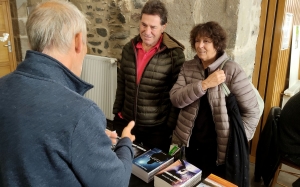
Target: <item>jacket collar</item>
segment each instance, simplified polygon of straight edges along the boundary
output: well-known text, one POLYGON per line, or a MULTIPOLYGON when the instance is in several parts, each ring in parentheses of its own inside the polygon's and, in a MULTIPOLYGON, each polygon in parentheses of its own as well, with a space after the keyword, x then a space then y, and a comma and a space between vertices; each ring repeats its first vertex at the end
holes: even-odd
MULTIPOLYGON (((177 48, 179 47, 180 48, 183 50, 185 49, 184 45, 183 45, 178 41, 171 36, 165 32, 163 34, 163 38, 161 43, 161 47, 159 48, 162 48, 162 45, 165 46, 170 49, 177 48)), ((138 36, 136 36, 133 40, 134 46, 139 42, 141 41, 142 43, 142 40, 139 34, 138 36)))
POLYGON ((86 82, 81 79, 73 73, 61 63, 52 57, 40 52, 29 50, 26 54, 25 60, 18 66, 16 72, 22 72, 23 74, 27 74, 27 76, 31 76, 34 78, 43 79, 55 82, 76 92, 81 95, 83 95, 90 89, 94 86, 86 82))
MULTIPOLYGON (((208 68, 209 72, 213 72, 219 68, 220 68, 221 65, 224 60, 228 59, 228 56, 226 52, 224 52, 223 55, 222 55, 214 62, 208 66, 209 70, 208 68)), ((195 55, 194 58, 195 59, 201 63, 201 61, 197 55, 195 55)))
POLYGON ((167 47, 168 48, 170 49, 179 47, 180 48, 183 50, 185 49, 184 45, 183 45, 178 41, 174 38, 165 32, 163 34, 163 42, 167 47))

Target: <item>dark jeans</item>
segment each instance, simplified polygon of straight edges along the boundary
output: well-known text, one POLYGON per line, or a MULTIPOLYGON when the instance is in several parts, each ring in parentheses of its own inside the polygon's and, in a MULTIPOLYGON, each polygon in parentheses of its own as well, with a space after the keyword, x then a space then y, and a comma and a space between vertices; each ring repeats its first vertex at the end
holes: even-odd
POLYGON ((214 145, 213 147, 206 146, 204 147, 198 148, 186 147, 185 150, 185 154, 186 160, 197 167, 202 170, 202 180, 206 178, 208 175, 212 173, 222 178, 225 178, 225 164, 217 166, 216 164, 217 156, 217 149, 214 145))
MULTIPOLYGON (((133 129, 131 133, 136 137, 135 143, 141 144, 149 148, 158 148, 162 150, 163 152, 168 153, 172 138, 172 135, 173 131, 166 125, 153 126, 153 127, 138 126, 138 124, 136 124, 133 129)), ((127 126, 128 122, 127 120, 122 119, 117 115, 115 115, 113 122, 113 128, 117 133, 120 137, 125 126, 127 126)))

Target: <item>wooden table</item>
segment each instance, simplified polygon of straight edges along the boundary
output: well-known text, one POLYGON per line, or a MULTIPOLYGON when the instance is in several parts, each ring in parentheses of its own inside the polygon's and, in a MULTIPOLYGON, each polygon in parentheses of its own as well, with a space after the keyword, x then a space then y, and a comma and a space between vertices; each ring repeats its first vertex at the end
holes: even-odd
MULTIPOLYGON (((147 183, 135 176, 136 175, 131 174, 130 182, 129 183, 129 187, 154 187, 154 180, 150 181, 152 182, 147 183)), ((196 186, 201 182, 199 182, 194 186, 196 186)))

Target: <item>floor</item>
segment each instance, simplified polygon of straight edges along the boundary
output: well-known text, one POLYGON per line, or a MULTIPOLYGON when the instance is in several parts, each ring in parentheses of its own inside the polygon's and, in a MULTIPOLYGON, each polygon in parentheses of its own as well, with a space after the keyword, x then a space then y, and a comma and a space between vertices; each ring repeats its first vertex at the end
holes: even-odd
MULTIPOLYGON (((292 183, 296 180, 298 179, 298 178, 289 174, 288 174, 281 172, 280 173, 278 178, 278 182, 279 182, 289 187, 292 187, 292 183)), ((250 183, 250 187, 266 187, 263 185, 263 181, 259 182, 254 182, 254 172, 255 164, 251 163, 250 164, 250 179, 251 179, 250 183)), ((298 170, 296 170, 288 166, 284 165, 283 164, 282 169, 284 169, 293 172, 300 173, 300 171, 298 170)), ((276 184, 276 187, 281 187, 280 185, 276 184)))

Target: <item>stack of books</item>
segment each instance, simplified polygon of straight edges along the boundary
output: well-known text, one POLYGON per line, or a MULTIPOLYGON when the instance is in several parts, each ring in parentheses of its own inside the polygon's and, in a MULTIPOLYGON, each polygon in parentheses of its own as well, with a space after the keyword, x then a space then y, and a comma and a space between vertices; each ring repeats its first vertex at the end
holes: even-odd
POLYGON ((133 174, 147 183, 148 183, 153 180, 154 175, 161 170, 173 163, 174 161, 173 157, 163 152, 159 149, 157 148, 153 148, 141 154, 133 159, 132 174, 133 174))
POLYGON ((211 174, 206 178, 198 185, 195 187, 238 187, 238 186, 220 177, 213 174, 211 174))
POLYGON ((166 168, 156 174, 154 178, 154 186, 157 187, 191 187, 195 185, 200 182, 202 173, 202 170, 184 160, 178 159, 178 160, 166 168))
POLYGON ((134 158, 135 158, 148 151, 150 149, 142 145, 135 143, 133 143, 132 146, 134 153, 134 158))

